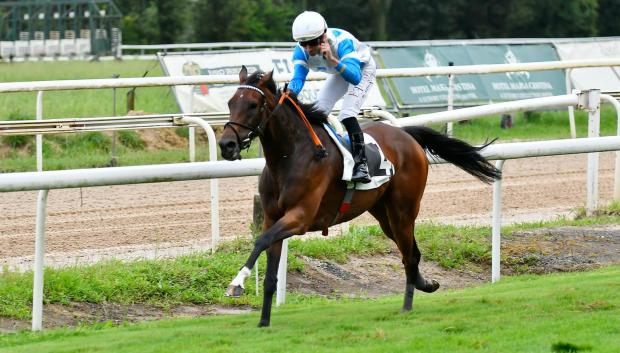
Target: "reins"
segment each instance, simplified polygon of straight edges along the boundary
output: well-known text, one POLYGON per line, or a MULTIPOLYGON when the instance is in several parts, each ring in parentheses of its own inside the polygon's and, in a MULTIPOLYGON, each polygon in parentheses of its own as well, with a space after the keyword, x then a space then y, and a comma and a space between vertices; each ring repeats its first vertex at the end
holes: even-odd
POLYGON ((293 105, 298 113, 300 118, 304 123, 312 139, 316 149, 316 156, 319 158, 323 158, 327 156, 327 152, 310 123, 306 117, 304 113, 297 103, 290 97, 288 89, 282 94, 278 102, 278 106, 280 106, 286 98, 293 105))

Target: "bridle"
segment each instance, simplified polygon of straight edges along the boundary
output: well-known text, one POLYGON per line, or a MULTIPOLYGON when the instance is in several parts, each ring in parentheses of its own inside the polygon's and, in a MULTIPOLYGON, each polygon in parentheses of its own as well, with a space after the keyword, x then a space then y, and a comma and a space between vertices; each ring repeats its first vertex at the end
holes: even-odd
POLYGON ((263 137, 263 132, 265 128, 268 121, 273 114, 275 110, 270 110, 267 105, 267 101, 265 93, 259 88, 255 86, 249 85, 239 85, 236 89, 249 89, 260 93, 263 98, 263 102, 257 114, 261 114, 267 110, 268 114, 269 114, 266 119, 261 119, 260 123, 255 127, 251 126, 247 124, 230 121, 224 124, 224 130, 229 126, 234 133, 241 150, 245 149, 249 149, 251 142, 255 137, 259 136, 263 137), (246 138, 242 140, 241 139, 237 130, 234 126, 242 127, 246 129, 250 130, 250 132, 246 138))
POLYGON ((229 126, 235 134, 240 150, 249 149, 252 141, 257 136, 263 137, 263 132, 267 124, 270 119, 281 105, 286 98, 291 102, 297 111, 299 116, 306 126, 315 145, 317 158, 323 158, 327 156, 327 152, 323 145, 311 126, 305 115, 299 106, 294 100, 290 98, 289 93, 285 87, 284 91, 274 109, 270 110, 267 104, 267 99, 265 93, 258 87, 250 85, 239 85, 236 89, 249 89, 260 93, 263 98, 263 103, 256 115, 262 114, 266 111, 268 114, 266 118, 260 120, 259 124, 255 128, 247 124, 229 121, 224 126, 225 130, 229 126), (235 125, 250 130, 250 132, 246 138, 242 140, 241 139, 235 125))

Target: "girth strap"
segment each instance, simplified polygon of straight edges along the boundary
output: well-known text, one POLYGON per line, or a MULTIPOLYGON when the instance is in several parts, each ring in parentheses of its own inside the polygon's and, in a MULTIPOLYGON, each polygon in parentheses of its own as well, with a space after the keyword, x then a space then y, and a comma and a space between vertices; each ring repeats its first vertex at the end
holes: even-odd
MULTIPOLYGON (((352 187, 346 189, 344 197, 340 207, 338 211, 334 217, 331 223, 331 225, 333 225, 349 210, 351 203, 352 198, 355 191, 355 182, 352 187)), ((327 236, 328 234, 328 230, 327 228, 322 231, 322 236, 327 236)))

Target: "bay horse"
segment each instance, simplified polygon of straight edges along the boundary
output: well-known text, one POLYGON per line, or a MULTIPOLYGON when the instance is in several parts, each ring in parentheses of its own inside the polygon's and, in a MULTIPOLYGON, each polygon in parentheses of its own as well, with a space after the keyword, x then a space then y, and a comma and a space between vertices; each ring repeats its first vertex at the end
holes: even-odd
POLYGON ((346 189, 346 182, 342 180, 343 162, 341 154, 322 125, 326 120, 326 115, 309 104, 299 103, 294 95, 290 100, 278 100, 288 92, 278 89, 271 73, 257 71, 249 75, 244 65, 239 74, 240 85, 228 103, 230 116, 219 141, 222 157, 227 160, 240 159, 240 151, 247 148, 252 140, 258 137, 264 150, 266 166, 259 179, 259 191, 264 214, 263 232, 257 239, 248 259, 226 291, 226 295, 236 297, 243 295, 245 281, 261 252, 267 250, 267 267, 264 282, 263 304, 259 327, 269 326, 273 294, 276 290, 277 272, 283 239, 310 231, 325 230, 331 225, 351 220, 368 210, 376 219, 386 236, 395 242, 402 256, 406 277, 403 311, 412 310, 414 288, 429 293, 438 290, 438 281, 424 279, 418 268, 421 255, 414 236, 415 220, 420 210, 420 204, 427 180, 428 166, 426 151, 456 165, 486 183, 501 178, 501 172, 480 155, 479 151, 488 145, 474 147, 463 141, 449 137, 424 127, 411 127, 397 128, 377 121, 362 125, 364 132, 370 134, 381 147, 386 158, 392 162, 395 172, 389 181, 372 190, 355 191, 348 211, 338 214, 346 189), (324 150, 319 154, 296 105, 310 122, 324 150))

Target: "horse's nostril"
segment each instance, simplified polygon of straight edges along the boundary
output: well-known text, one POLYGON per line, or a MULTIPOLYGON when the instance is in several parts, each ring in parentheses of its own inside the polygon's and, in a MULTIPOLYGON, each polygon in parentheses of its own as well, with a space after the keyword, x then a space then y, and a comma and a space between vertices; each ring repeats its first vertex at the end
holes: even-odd
POLYGON ((222 151, 225 151, 236 148, 235 147, 235 142, 231 140, 220 140, 219 144, 222 151))
POLYGON ((234 141, 230 141, 225 145, 226 149, 233 150, 236 148, 236 143, 234 141))

